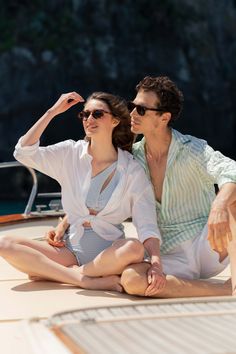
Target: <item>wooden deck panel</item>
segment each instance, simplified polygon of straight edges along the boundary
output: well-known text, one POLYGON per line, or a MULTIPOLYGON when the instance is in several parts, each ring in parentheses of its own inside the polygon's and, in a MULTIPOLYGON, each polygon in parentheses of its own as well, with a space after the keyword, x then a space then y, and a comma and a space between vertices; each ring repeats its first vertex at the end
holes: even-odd
MULTIPOLYGON (((33 354, 21 329, 19 320, 38 316, 41 318, 46 318, 57 312, 78 308, 82 308, 107 305, 131 303, 141 299, 146 300, 143 298, 130 296, 113 292, 95 291, 80 289, 73 286, 60 284, 52 282, 30 282, 25 274, 20 272, 9 265, 0 257, 0 328, 1 352, 5 354, 33 354)), ((57 224, 59 218, 51 219, 37 221, 37 219, 20 225, 1 225, 0 232, 0 237, 5 234, 22 235, 30 238, 41 237, 49 229, 57 224)), ((131 223, 125 223, 125 228, 128 236, 136 236, 136 231, 131 223)), ((223 273, 216 277, 223 280, 229 277, 229 267, 223 273)))

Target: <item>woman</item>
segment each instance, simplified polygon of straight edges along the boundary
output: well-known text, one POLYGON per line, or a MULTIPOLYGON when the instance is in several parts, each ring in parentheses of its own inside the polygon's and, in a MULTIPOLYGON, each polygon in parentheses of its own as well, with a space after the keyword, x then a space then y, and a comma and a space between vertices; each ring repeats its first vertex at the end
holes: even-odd
POLYGON ((69 235, 63 244, 52 237, 49 243, 7 236, 3 239, 0 254, 12 265, 31 276, 37 276, 61 282, 73 284, 83 288, 92 289, 102 289, 122 291, 122 287, 120 283, 120 275, 128 264, 142 262, 145 247, 158 267, 149 280, 149 293, 165 285, 165 278, 162 273, 161 264, 159 254, 152 254, 154 249, 159 248, 160 234, 156 223, 154 195, 151 186, 146 177, 144 172, 129 152, 133 141, 133 136, 130 130, 130 118, 125 102, 118 97, 105 93, 94 93, 88 99, 83 110, 79 115, 83 122, 83 126, 86 134, 86 139, 75 142, 70 140, 46 147, 39 147, 39 139, 51 120, 74 105, 84 101, 80 95, 75 92, 62 95, 59 99, 33 126, 19 141, 13 154, 17 160, 44 173, 57 180, 61 184, 63 209, 66 213, 70 227, 69 235), (138 232, 139 240, 131 239, 125 239, 121 223, 131 215, 138 232))

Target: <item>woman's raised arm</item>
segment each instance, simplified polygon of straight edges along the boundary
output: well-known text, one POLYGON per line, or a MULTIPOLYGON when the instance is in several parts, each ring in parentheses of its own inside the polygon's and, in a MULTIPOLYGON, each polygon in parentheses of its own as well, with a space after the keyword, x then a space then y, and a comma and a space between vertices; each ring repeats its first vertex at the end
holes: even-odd
POLYGON ((21 147, 34 145, 40 138, 46 128, 53 118, 58 115, 64 112, 74 105, 80 102, 82 102, 85 100, 79 94, 75 92, 70 92, 72 93, 62 94, 56 103, 49 109, 47 111, 28 131, 22 138, 21 143, 21 147))

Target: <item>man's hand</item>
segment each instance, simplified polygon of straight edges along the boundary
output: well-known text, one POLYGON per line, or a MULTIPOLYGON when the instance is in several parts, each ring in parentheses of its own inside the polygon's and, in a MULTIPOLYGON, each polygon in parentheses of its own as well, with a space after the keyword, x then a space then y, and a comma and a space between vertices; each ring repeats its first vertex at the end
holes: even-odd
POLYGON ((165 287, 166 283, 166 277, 161 268, 159 264, 155 263, 151 265, 147 272, 147 277, 148 283, 149 285, 147 289, 146 288, 145 296, 152 296, 159 292, 165 287))
POLYGON ((220 253, 221 252, 225 249, 227 249, 228 243, 228 242, 232 240, 232 236, 229 223, 229 213, 227 207, 217 206, 216 206, 211 209, 208 220, 208 240, 212 249, 220 253))

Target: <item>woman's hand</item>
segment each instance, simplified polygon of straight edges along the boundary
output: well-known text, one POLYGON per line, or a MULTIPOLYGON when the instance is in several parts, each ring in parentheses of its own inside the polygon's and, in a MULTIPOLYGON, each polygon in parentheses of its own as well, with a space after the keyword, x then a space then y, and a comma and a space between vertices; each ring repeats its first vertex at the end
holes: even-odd
POLYGON ((65 233, 65 232, 64 228, 56 228, 56 229, 48 231, 45 236, 46 239, 49 244, 55 247, 64 247, 65 245, 65 241, 63 240, 62 239, 65 233))
POLYGON ((166 277, 161 268, 159 264, 155 263, 151 265, 147 272, 147 278, 149 286, 147 288, 145 294, 145 296, 152 296, 159 292, 165 287, 166 283, 166 277))
POLYGON ((69 92, 71 93, 62 94, 58 100, 48 111, 49 112, 54 116, 58 115, 66 111, 71 107, 80 102, 84 102, 84 100, 82 96, 75 92, 69 92))

